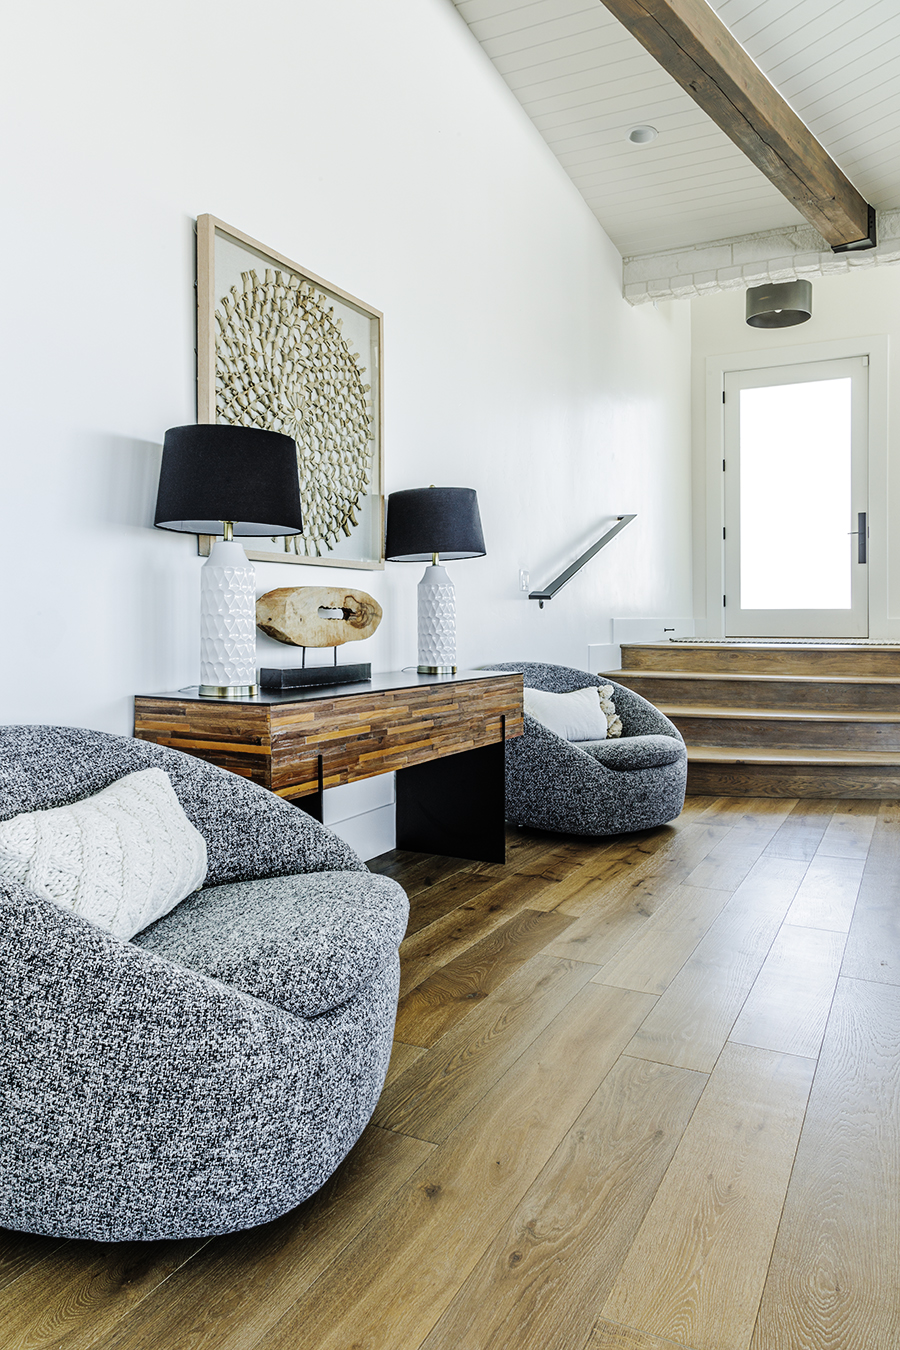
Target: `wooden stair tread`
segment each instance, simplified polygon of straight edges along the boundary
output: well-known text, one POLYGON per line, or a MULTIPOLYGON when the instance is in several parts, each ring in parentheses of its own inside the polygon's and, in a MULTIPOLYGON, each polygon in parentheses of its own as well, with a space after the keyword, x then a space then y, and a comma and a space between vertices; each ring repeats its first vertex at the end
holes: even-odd
POLYGON ((852 685, 857 684, 900 685, 900 676, 870 675, 853 676, 828 674, 814 675, 800 675, 795 673, 763 674, 752 672, 704 672, 673 670, 620 669, 622 670, 602 672, 603 677, 620 682, 624 679, 714 681, 724 682, 735 681, 762 683, 833 684, 852 685))
POLYGON ((878 676, 900 678, 900 645, 861 646, 838 642, 811 644, 768 641, 755 644, 706 643, 688 644, 622 644, 620 664, 626 670, 677 671, 729 675, 748 673, 773 676, 844 677, 878 676))
POLYGON ((710 640, 685 643, 664 641, 652 642, 622 642, 622 646, 629 648, 653 648, 670 652, 682 650, 686 651, 713 648, 725 650, 763 650, 856 651, 867 652, 880 650, 889 651, 900 651, 900 644, 874 642, 870 644, 858 642, 842 642, 838 639, 827 639, 798 642, 761 639, 757 640, 747 639, 739 642, 710 640))
POLYGON ((820 711, 795 708, 764 709, 744 706, 738 707, 695 705, 674 705, 658 703, 654 706, 668 717, 684 717, 734 719, 761 721, 782 721, 799 720, 820 723, 825 722, 844 723, 849 722, 884 723, 900 723, 900 713, 856 711, 852 710, 820 711))
POLYGON ((731 747, 692 745, 687 747, 688 762, 783 764, 855 765, 861 768, 887 765, 900 767, 900 752, 866 751, 853 750, 783 749, 775 747, 766 750, 753 747, 731 747))

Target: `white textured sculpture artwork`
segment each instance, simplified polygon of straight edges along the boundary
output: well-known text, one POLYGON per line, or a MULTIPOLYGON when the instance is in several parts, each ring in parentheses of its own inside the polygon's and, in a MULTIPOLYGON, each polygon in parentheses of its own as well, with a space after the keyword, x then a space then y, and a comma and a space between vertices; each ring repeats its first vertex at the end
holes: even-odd
POLYGON ((277 431, 296 439, 304 534, 285 537, 285 549, 297 554, 320 557, 334 549, 341 534, 349 536, 371 479, 374 426, 369 384, 362 382, 366 369, 341 333, 342 320, 312 283, 287 271, 266 268, 263 277, 254 270, 242 273, 242 283, 220 299, 216 309, 216 421, 277 431))

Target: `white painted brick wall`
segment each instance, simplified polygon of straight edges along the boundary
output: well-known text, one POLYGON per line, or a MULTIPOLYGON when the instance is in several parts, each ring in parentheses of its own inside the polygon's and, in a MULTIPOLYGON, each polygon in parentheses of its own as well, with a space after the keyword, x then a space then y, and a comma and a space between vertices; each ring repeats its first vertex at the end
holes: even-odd
POLYGON ((706 243, 689 248, 623 258, 623 296, 632 305, 661 300, 690 297, 733 288, 846 272, 852 268, 900 263, 900 209, 877 212, 878 245, 874 250, 836 255, 812 226, 801 225, 706 243))

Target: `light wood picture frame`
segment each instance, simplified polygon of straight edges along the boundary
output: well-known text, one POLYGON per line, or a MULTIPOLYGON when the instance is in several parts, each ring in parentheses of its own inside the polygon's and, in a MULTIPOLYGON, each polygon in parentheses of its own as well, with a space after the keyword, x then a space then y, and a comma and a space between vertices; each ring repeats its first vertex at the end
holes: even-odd
MULTIPOLYGON (((305 534, 285 539, 241 539, 250 560, 375 570, 384 568, 383 363, 383 313, 210 214, 197 218, 197 370, 199 423, 231 422, 284 432, 296 439, 305 534)), ((199 553, 208 556, 215 538, 199 535, 199 553)))

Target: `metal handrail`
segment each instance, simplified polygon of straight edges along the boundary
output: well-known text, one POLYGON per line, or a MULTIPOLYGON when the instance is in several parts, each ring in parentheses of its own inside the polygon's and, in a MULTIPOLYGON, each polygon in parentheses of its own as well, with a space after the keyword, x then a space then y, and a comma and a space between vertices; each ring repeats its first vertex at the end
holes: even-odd
POLYGON ((530 592, 527 598, 538 600, 541 609, 545 601, 553 598, 580 570, 592 558, 636 517, 636 513, 617 516, 617 523, 543 590, 530 592))

